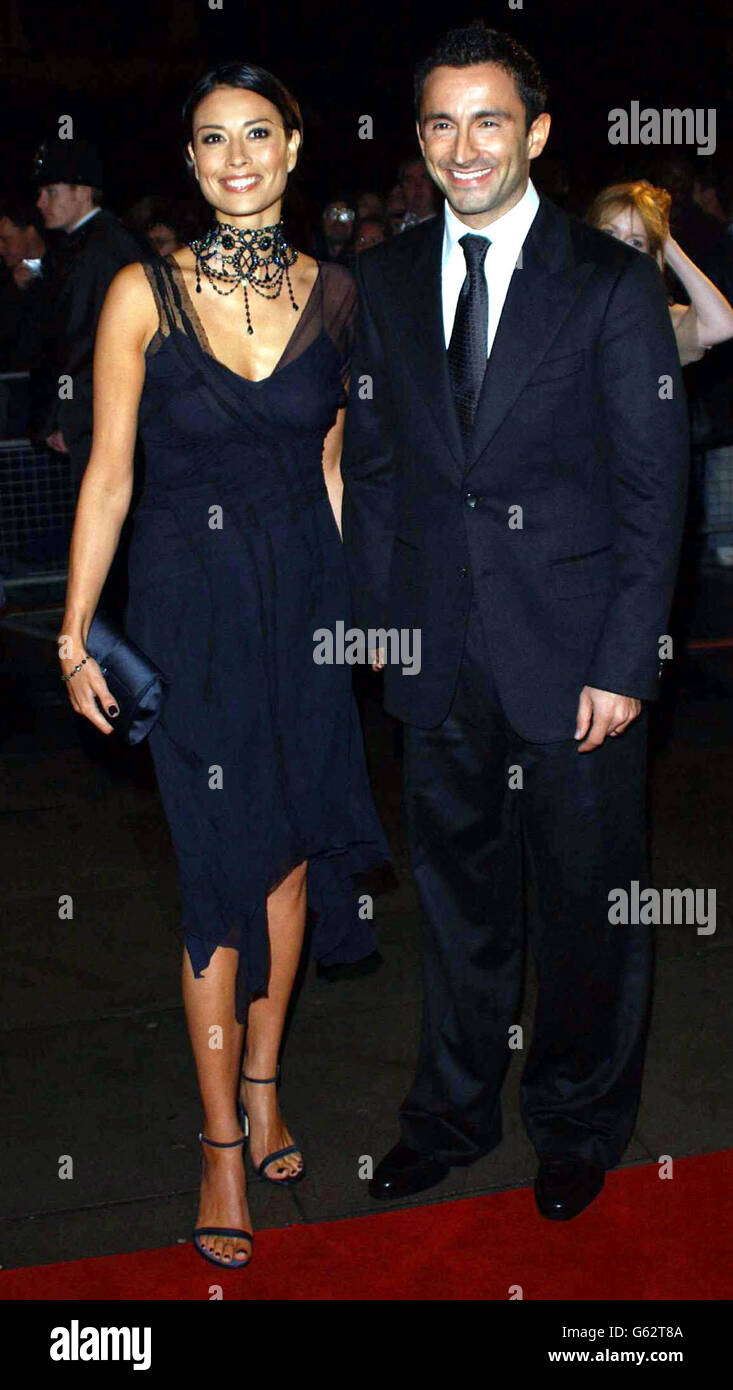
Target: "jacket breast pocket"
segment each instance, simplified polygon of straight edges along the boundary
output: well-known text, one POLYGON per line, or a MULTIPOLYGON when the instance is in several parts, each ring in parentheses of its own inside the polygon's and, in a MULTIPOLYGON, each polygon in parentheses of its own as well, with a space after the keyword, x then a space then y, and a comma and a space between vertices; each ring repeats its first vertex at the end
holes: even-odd
POLYGON ((545 360, 540 364, 528 383, 531 386, 562 380, 568 377, 573 376, 583 369, 586 359, 586 353, 584 349, 545 360))
POLYGON ((568 557, 554 562, 551 566, 553 585, 557 598, 574 598, 608 590, 613 574, 613 548, 609 546, 583 555, 568 557))

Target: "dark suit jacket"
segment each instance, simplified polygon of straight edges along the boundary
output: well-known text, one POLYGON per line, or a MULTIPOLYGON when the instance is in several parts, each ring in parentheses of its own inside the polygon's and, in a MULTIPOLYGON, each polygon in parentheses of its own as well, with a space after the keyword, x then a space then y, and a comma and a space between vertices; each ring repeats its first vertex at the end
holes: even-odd
POLYGON ((358 256, 356 274, 361 297, 344 445, 344 536, 358 626, 421 629, 420 674, 405 674, 396 662, 385 669, 385 705, 390 713, 419 727, 435 727, 447 714, 456 684, 472 588, 480 606, 494 678, 504 712, 517 733, 532 742, 572 738, 579 693, 584 684, 640 698, 656 697, 660 670, 658 639, 665 634, 683 524, 688 465, 688 424, 679 360, 662 280, 654 260, 571 218, 543 196, 512 278, 484 379, 469 457, 464 452, 450 391, 441 304, 442 215, 358 256))

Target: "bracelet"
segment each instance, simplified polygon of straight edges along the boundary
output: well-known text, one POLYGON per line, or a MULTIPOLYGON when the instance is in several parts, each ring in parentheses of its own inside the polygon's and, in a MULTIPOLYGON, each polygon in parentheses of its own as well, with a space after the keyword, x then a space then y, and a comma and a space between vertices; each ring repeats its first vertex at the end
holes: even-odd
POLYGON ((76 674, 87 661, 87 658, 83 658, 73 669, 69 674, 60 676, 62 681, 67 682, 76 674))

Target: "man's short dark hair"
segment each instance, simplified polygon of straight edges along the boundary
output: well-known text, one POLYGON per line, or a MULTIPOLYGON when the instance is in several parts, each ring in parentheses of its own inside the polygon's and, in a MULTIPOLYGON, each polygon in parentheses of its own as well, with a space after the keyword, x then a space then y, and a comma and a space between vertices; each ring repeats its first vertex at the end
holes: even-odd
POLYGON ((0 217, 5 217, 15 226, 24 231, 31 225, 41 237, 45 230, 45 224, 38 208, 30 204, 8 202, 0 206, 0 217))
POLYGON ((481 20, 475 20, 468 26, 450 30, 438 44, 431 54, 417 65, 414 74, 414 104, 416 121, 420 124, 420 111, 425 81, 432 70, 439 66, 465 67, 478 64, 495 63, 514 77, 525 111, 527 132, 539 114, 545 110, 547 99, 547 88, 535 59, 511 36, 490 28, 481 20))

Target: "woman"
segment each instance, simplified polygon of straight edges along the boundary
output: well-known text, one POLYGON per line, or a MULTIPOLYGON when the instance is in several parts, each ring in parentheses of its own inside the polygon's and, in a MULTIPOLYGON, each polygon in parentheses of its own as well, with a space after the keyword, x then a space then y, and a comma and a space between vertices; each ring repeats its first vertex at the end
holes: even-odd
POLYGON ((304 1176, 304 1160, 278 1110, 276 1083, 283 1025, 303 940, 306 898, 317 914, 313 946, 323 963, 356 961, 374 950, 369 921, 362 921, 351 875, 387 859, 387 848, 372 804, 348 667, 314 663, 314 632, 349 619, 346 575, 340 539, 340 454, 355 303, 355 283, 345 268, 318 262, 285 242, 280 219, 283 195, 301 145, 302 127, 298 104, 274 76, 259 67, 229 63, 198 81, 184 108, 190 166, 215 216, 207 236, 149 266, 129 265, 111 282, 95 345, 94 441, 79 500, 71 548, 62 667, 73 707, 105 732, 113 731, 114 705, 98 665, 86 656, 84 643, 131 498, 133 446, 139 417, 147 467, 131 540, 126 631, 171 681, 163 712, 149 739, 177 857, 184 914, 183 995, 204 1110, 201 1198, 194 1241, 203 1257, 235 1269, 248 1263, 253 1246, 242 1155, 248 1121, 251 1163, 266 1180, 289 1184, 304 1176))
POLYGON ((663 273, 666 264, 674 271, 690 297, 690 305, 669 303, 682 366, 703 357, 706 349, 733 337, 733 309, 725 297, 689 258, 670 234, 669 223, 671 196, 665 189, 657 188, 645 180, 608 186, 598 194, 586 214, 586 222, 613 235, 627 244, 654 257, 663 273))
MULTIPOLYGON (((670 234, 669 215, 672 200, 669 192, 643 181, 607 187, 598 195, 588 212, 586 220, 638 249, 654 256, 663 273, 666 263, 674 271, 689 295, 690 305, 670 302, 669 308, 682 366, 699 361, 710 348, 733 337, 733 308, 727 299, 685 253, 670 234)), ((702 484, 703 505, 710 532, 708 543, 722 565, 733 566, 733 531, 728 529, 731 466, 728 446, 706 450, 702 484)), ((691 390, 691 405, 695 406, 695 386, 691 390)))

